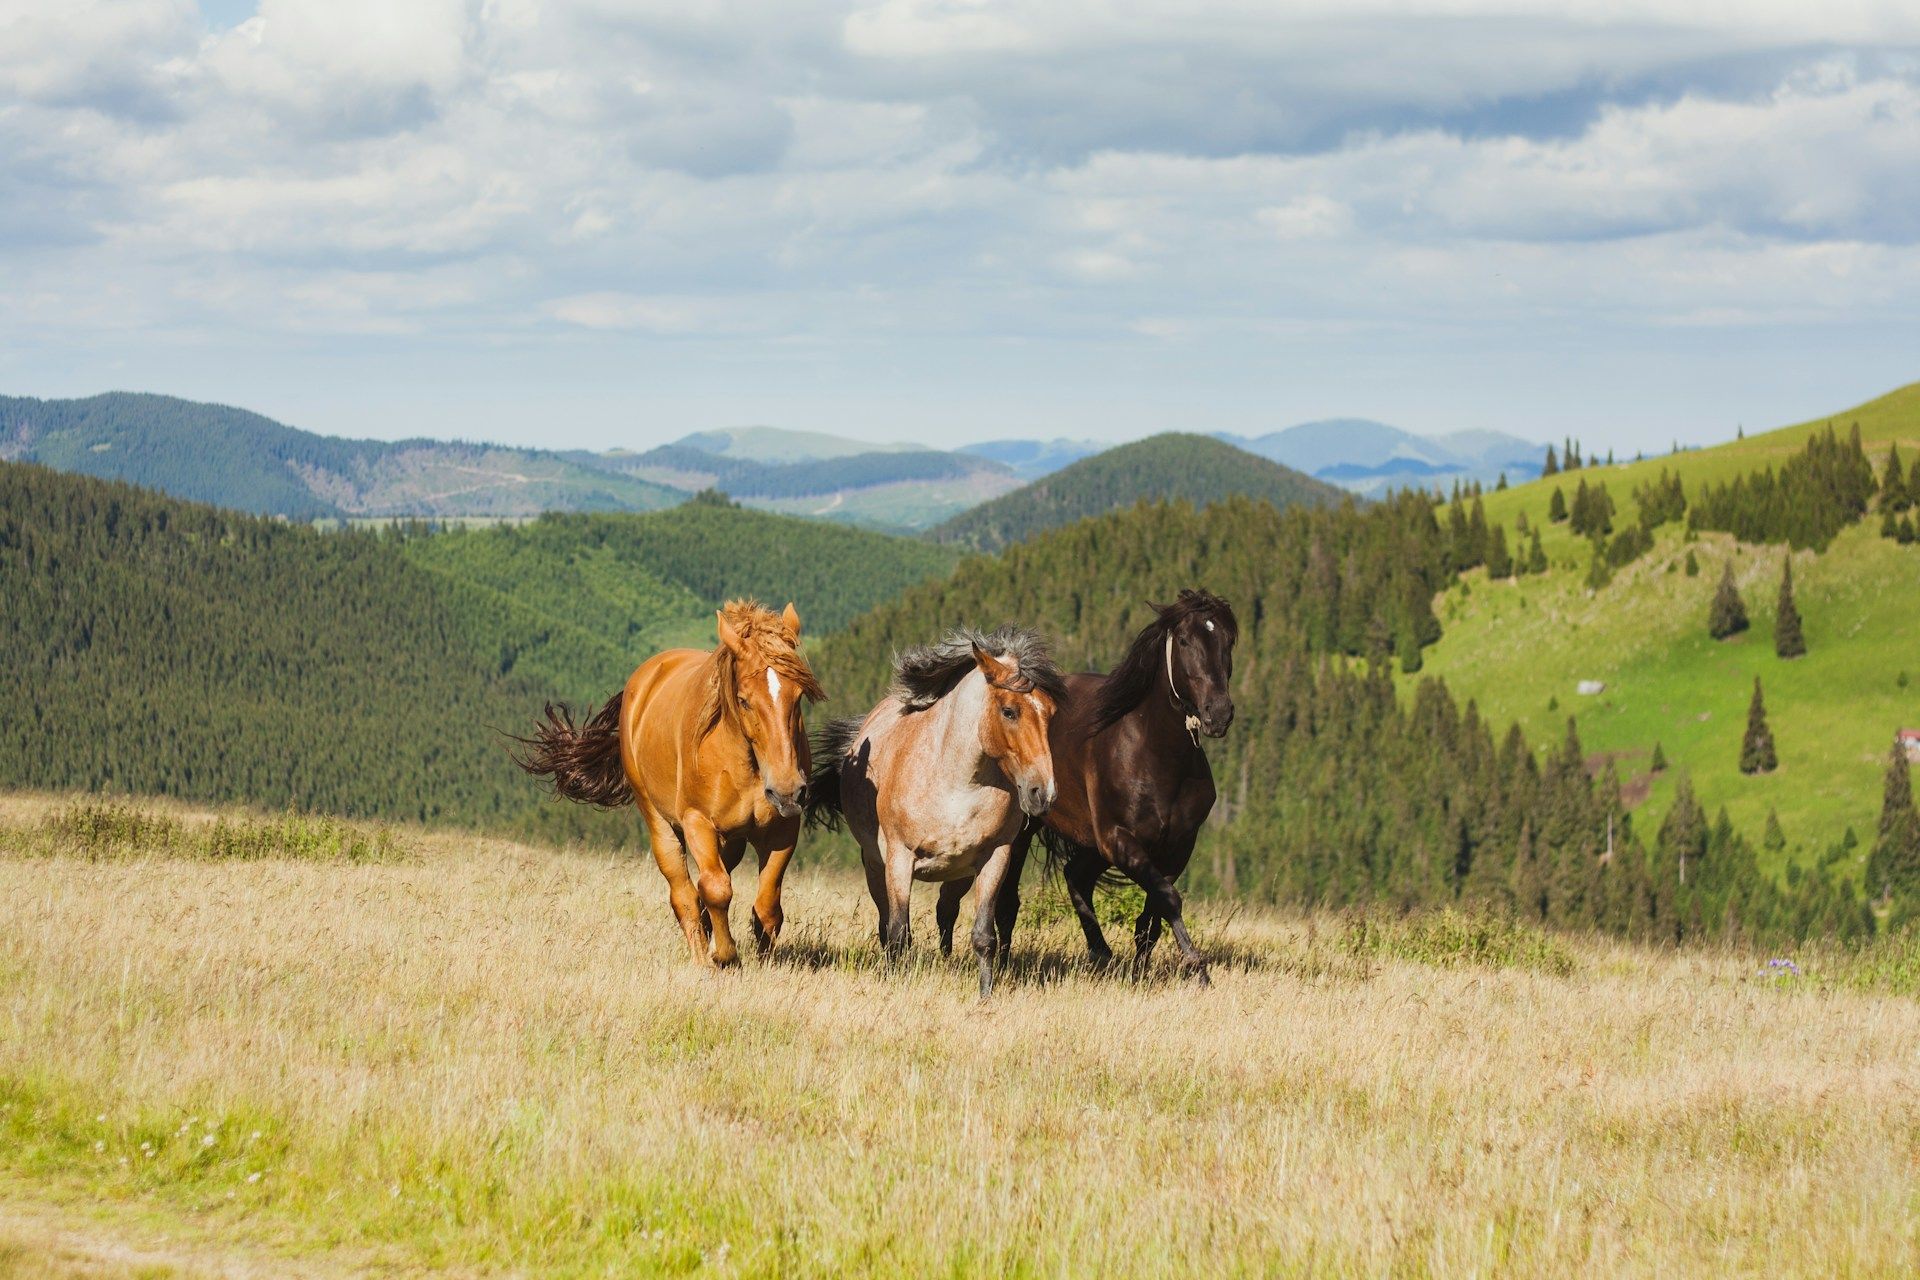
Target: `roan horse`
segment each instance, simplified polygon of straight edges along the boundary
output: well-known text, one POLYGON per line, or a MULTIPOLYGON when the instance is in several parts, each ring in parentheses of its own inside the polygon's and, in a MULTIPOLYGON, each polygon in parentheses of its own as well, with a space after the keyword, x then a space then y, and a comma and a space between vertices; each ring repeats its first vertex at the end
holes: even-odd
POLYGON ((710 652, 688 649, 665 650, 641 664, 625 685, 586 725, 576 728, 566 705, 550 706, 517 763, 531 774, 549 776, 558 795, 605 808, 639 805, 656 861, 669 886, 671 907, 697 963, 728 967, 739 961, 729 922, 733 870, 751 842, 761 867, 751 923, 761 952, 770 951, 782 929, 781 882, 801 829, 810 759, 799 699, 820 700, 825 694, 797 648, 801 622, 791 602, 780 616, 749 601, 731 601, 717 613, 718 646, 710 652), (698 879, 690 880, 685 860, 690 853, 698 879))
POLYGON ((1170 925, 1186 966, 1206 985, 1207 965, 1184 926, 1182 897, 1174 884, 1190 860, 1197 833, 1216 801, 1212 772, 1198 738, 1224 736, 1234 715, 1228 688, 1238 624, 1228 602, 1205 591, 1184 589, 1172 605, 1155 606, 1156 618, 1137 634, 1124 658, 1109 675, 1075 674, 1067 678, 1067 696, 1051 725, 1050 742, 1060 793, 1041 824, 1030 824, 1015 842, 1009 886, 998 898, 997 926, 1002 948, 1009 946, 1018 907, 1018 878, 1036 828, 1051 857, 1062 859, 1065 885, 1095 963, 1109 964, 1113 956, 1093 909, 1092 894, 1108 868, 1116 869, 1144 889, 1147 902, 1135 925, 1136 963, 1144 968, 1164 925, 1170 925))
POLYGON ((821 735, 808 808, 809 821, 831 826, 841 814, 860 845, 869 889, 878 911, 881 942, 895 956, 910 945, 910 894, 913 879, 942 882, 939 904, 943 951, 950 951, 953 919, 969 884, 977 884, 974 941, 982 998, 990 994, 995 953, 995 900, 1009 867, 1013 844, 1027 818, 1043 814, 1055 797, 1055 778, 1048 748, 1048 728, 1065 685, 1036 633, 1003 627, 988 635, 956 630, 943 642, 910 650, 895 659, 895 689, 865 716, 834 720, 821 735))

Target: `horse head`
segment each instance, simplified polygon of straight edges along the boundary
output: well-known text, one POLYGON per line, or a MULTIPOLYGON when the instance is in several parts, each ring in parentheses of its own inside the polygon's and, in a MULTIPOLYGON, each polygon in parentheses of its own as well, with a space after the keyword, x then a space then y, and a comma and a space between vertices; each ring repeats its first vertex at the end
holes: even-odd
POLYGON ((982 752, 996 761, 1015 786, 1022 811, 1033 818, 1044 814, 1057 795, 1048 729, 1057 706, 1056 695, 1022 671, 1020 660, 1011 653, 994 654, 975 641, 972 645, 973 658, 987 685, 987 703, 979 732, 982 752))
POLYGON ((808 750, 800 704, 803 697, 817 700, 823 695, 811 671, 797 651, 801 619, 790 602, 778 617, 765 610, 748 610, 732 605, 716 614, 721 647, 731 656, 733 715, 755 761, 766 798, 782 817, 800 815, 807 799, 808 750))
POLYGON ((1228 602, 1208 592, 1183 588, 1174 604, 1156 607, 1167 632, 1162 652, 1174 702, 1197 721, 1200 729, 1211 738, 1225 735, 1235 712, 1229 689, 1238 624, 1228 602))

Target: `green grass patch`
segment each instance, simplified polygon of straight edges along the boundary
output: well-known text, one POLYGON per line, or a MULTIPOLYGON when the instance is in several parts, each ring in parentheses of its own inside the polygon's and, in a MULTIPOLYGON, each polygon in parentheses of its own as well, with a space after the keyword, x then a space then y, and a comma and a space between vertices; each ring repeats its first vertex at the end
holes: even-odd
POLYGON ((292 813, 265 817, 223 816, 210 823, 193 823, 172 815, 110 801, 83 800, 63 807, 35 823, 11 826, 4 831, 9 849, 34 856, 62 856, 101 860, 159 856, 223 860, 285 859, 330 862, 369 863, 401 861, 412 853, 408 845, 386 825, 363 826, 329 816, 292 813))
POLYGON ((1340 937, 1340 949, 1353 958, 1369 960, 1399 959, 1444 968, 1477 967, 1499 969, 1518 968, 1565 977, 1577 968, 1573 952, 1563 943, 1541 930, 1504 916, 1446 909, 1396 917, 1370 912, 1354 913, 1340 937))

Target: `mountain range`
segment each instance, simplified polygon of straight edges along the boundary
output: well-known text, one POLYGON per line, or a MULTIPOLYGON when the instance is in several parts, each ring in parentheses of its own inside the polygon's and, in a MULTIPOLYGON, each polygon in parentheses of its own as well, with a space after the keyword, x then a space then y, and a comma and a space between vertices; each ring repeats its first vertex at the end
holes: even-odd
MULTIPOLYGON (((986 528, 952 523, 961 515, 1034 482, 1115 450, 1099 441, 1067 439, 1002 439, 942 451, 907 442, 875 443, 819 432, 757 426, 698 431, 649 450, 559 451, 420 437, 396 442, 321 436, 239 408, 148 394, 116 392, 71 401, 0 397, 0 460, 31 461, 72 472, 139 483, 177 496, 284 518, 523 517, 546 511, 646 511, 670 506, 703 489, 718 487, 749 507, 883 529, 986 528)), ((1212 439, 1349 492, 1376 498, 1397 487, 1443 489, 1457 481, 1522 481, 1539 475, 1545 447, 1496 431, 1467 431, 1431 438, 1366 419, 1327 419, 1253 437, 1215 432, 1212 439)), ((1209 483, 1184 496, 1204 502, 1220 487, 1209 483)), ((1273 481, 1269 476, 1249 476, 1240 493, 1273 481)), ((1076 504, 1043 499, 1040 506, 1065 511, 1076 504)), ((1141 475, 1123 463, 1112 474, 1141 475)))

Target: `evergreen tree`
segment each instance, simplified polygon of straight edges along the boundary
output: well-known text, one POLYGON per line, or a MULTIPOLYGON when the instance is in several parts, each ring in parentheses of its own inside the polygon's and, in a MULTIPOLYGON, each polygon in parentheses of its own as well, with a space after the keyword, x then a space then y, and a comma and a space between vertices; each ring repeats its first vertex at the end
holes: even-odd
POLYGON ((1913 519, 1909 514, 1901 517, 1896 533, 1896 542, 1901 545, 1910 545, 1914 543, 1917 535, 1913 519))
POLYGON ((1700 567, 1694 550, 1690 548, 1687 553, 1685 561, 1685 572, 1688 577, 1698 577, 1700 567))
POLYGON ((1488 574, 1491 579, 1498 580, 1513 577, 1514 565, 1507 543, 1504 526, 1495 525, 1491 531, 1490 546, 1486 559, 1488 574))
POLYGON ((1527 565, 1529 573, 1536 575, 1545 573, 1548 568, 1548 562, 1543 549, 1539 531, 1536 526, 1532 531, 1527 565))
POLYGON ((1542 479, 1558 474, 1560 470, 1554 447, 1549 443, 1542 471, 1542 479))
POLYGON ((1496 492, 1501 492, 1506 490, 1509 486, 1507 477, 1504 471, 1499 474, 1496 486, 1496 492))
POLYGON ((1749 623, 1744 604, 1734 580, 1732 564, 1730 560, 1723 565, 1723 573, 1712 600, 1709 619, 1709 634, 1713 639, 1722 640, 1747 629, 1749 623))
POLYGON ((1530 522, 1524 509, 1516 514, 1515 523, 1516 533, 1524 535, 1530 531, 1530 522))
POLYGON ((1568 519, 1568 512, 1566 499, 1562 490, 1556 486, 1551 497, 1549 507, 1549 523, 1558 523, 1568 519))
POLYGON ((1770 807, 1765 825, 1762 844, 1770 852, 1777 853, 1784 849, 1787 843, 1784 831, 1780 824, 1776 809, 1770 807))
POLYGON ((1775 642, 1776 653, 1780 658, 1789 659, 1804 655, 1807 649, 1803 634, 1802 621, 1794 599, 1791 572, 1792 560, 1790 552, 1785 558, 1776 611, 1775 642))
MULTIPOLYGON (((1916 486, 1903 469, 1897 445, 1891 446, 1881 483, 1881 506, 1883 511, 1901 512, 1907 510, 1914 499, 1916 486)), ((1920 471, 1920 463, 1916 463, 1915 471, 1920 471)))
POLYGON ((1657 741, 1652 752, 1650 764, 1650 771, 1655 774, 1664 773, 1670 767, 1661 744, 1657 741))
POLYGON ((1869 857, 1867 876, 1869 894, 1884 899, 1897 895, 1905 897, 1920 892, 1920 813, 1915 810, 1909 765, 1903 746, 1897 737, 1890 752, 1883 790, 1883 806, 1875 845, 1869 857))
POLYGON ((1584 582, 1588 589, 1596 592, 1604 588, 1610 582, 1611 572, 1609 567, 1605 539, 1596 539, 1593 544, 1591 561, 1584 582))
POLYGON ((1743 739, 1740 761, 1740 772, 1747 774, 1769 773, 1775 770, 1778 764, 1773 737, 1767 723, 1760 678, 1756 675, 1747 726, 1743 739))

